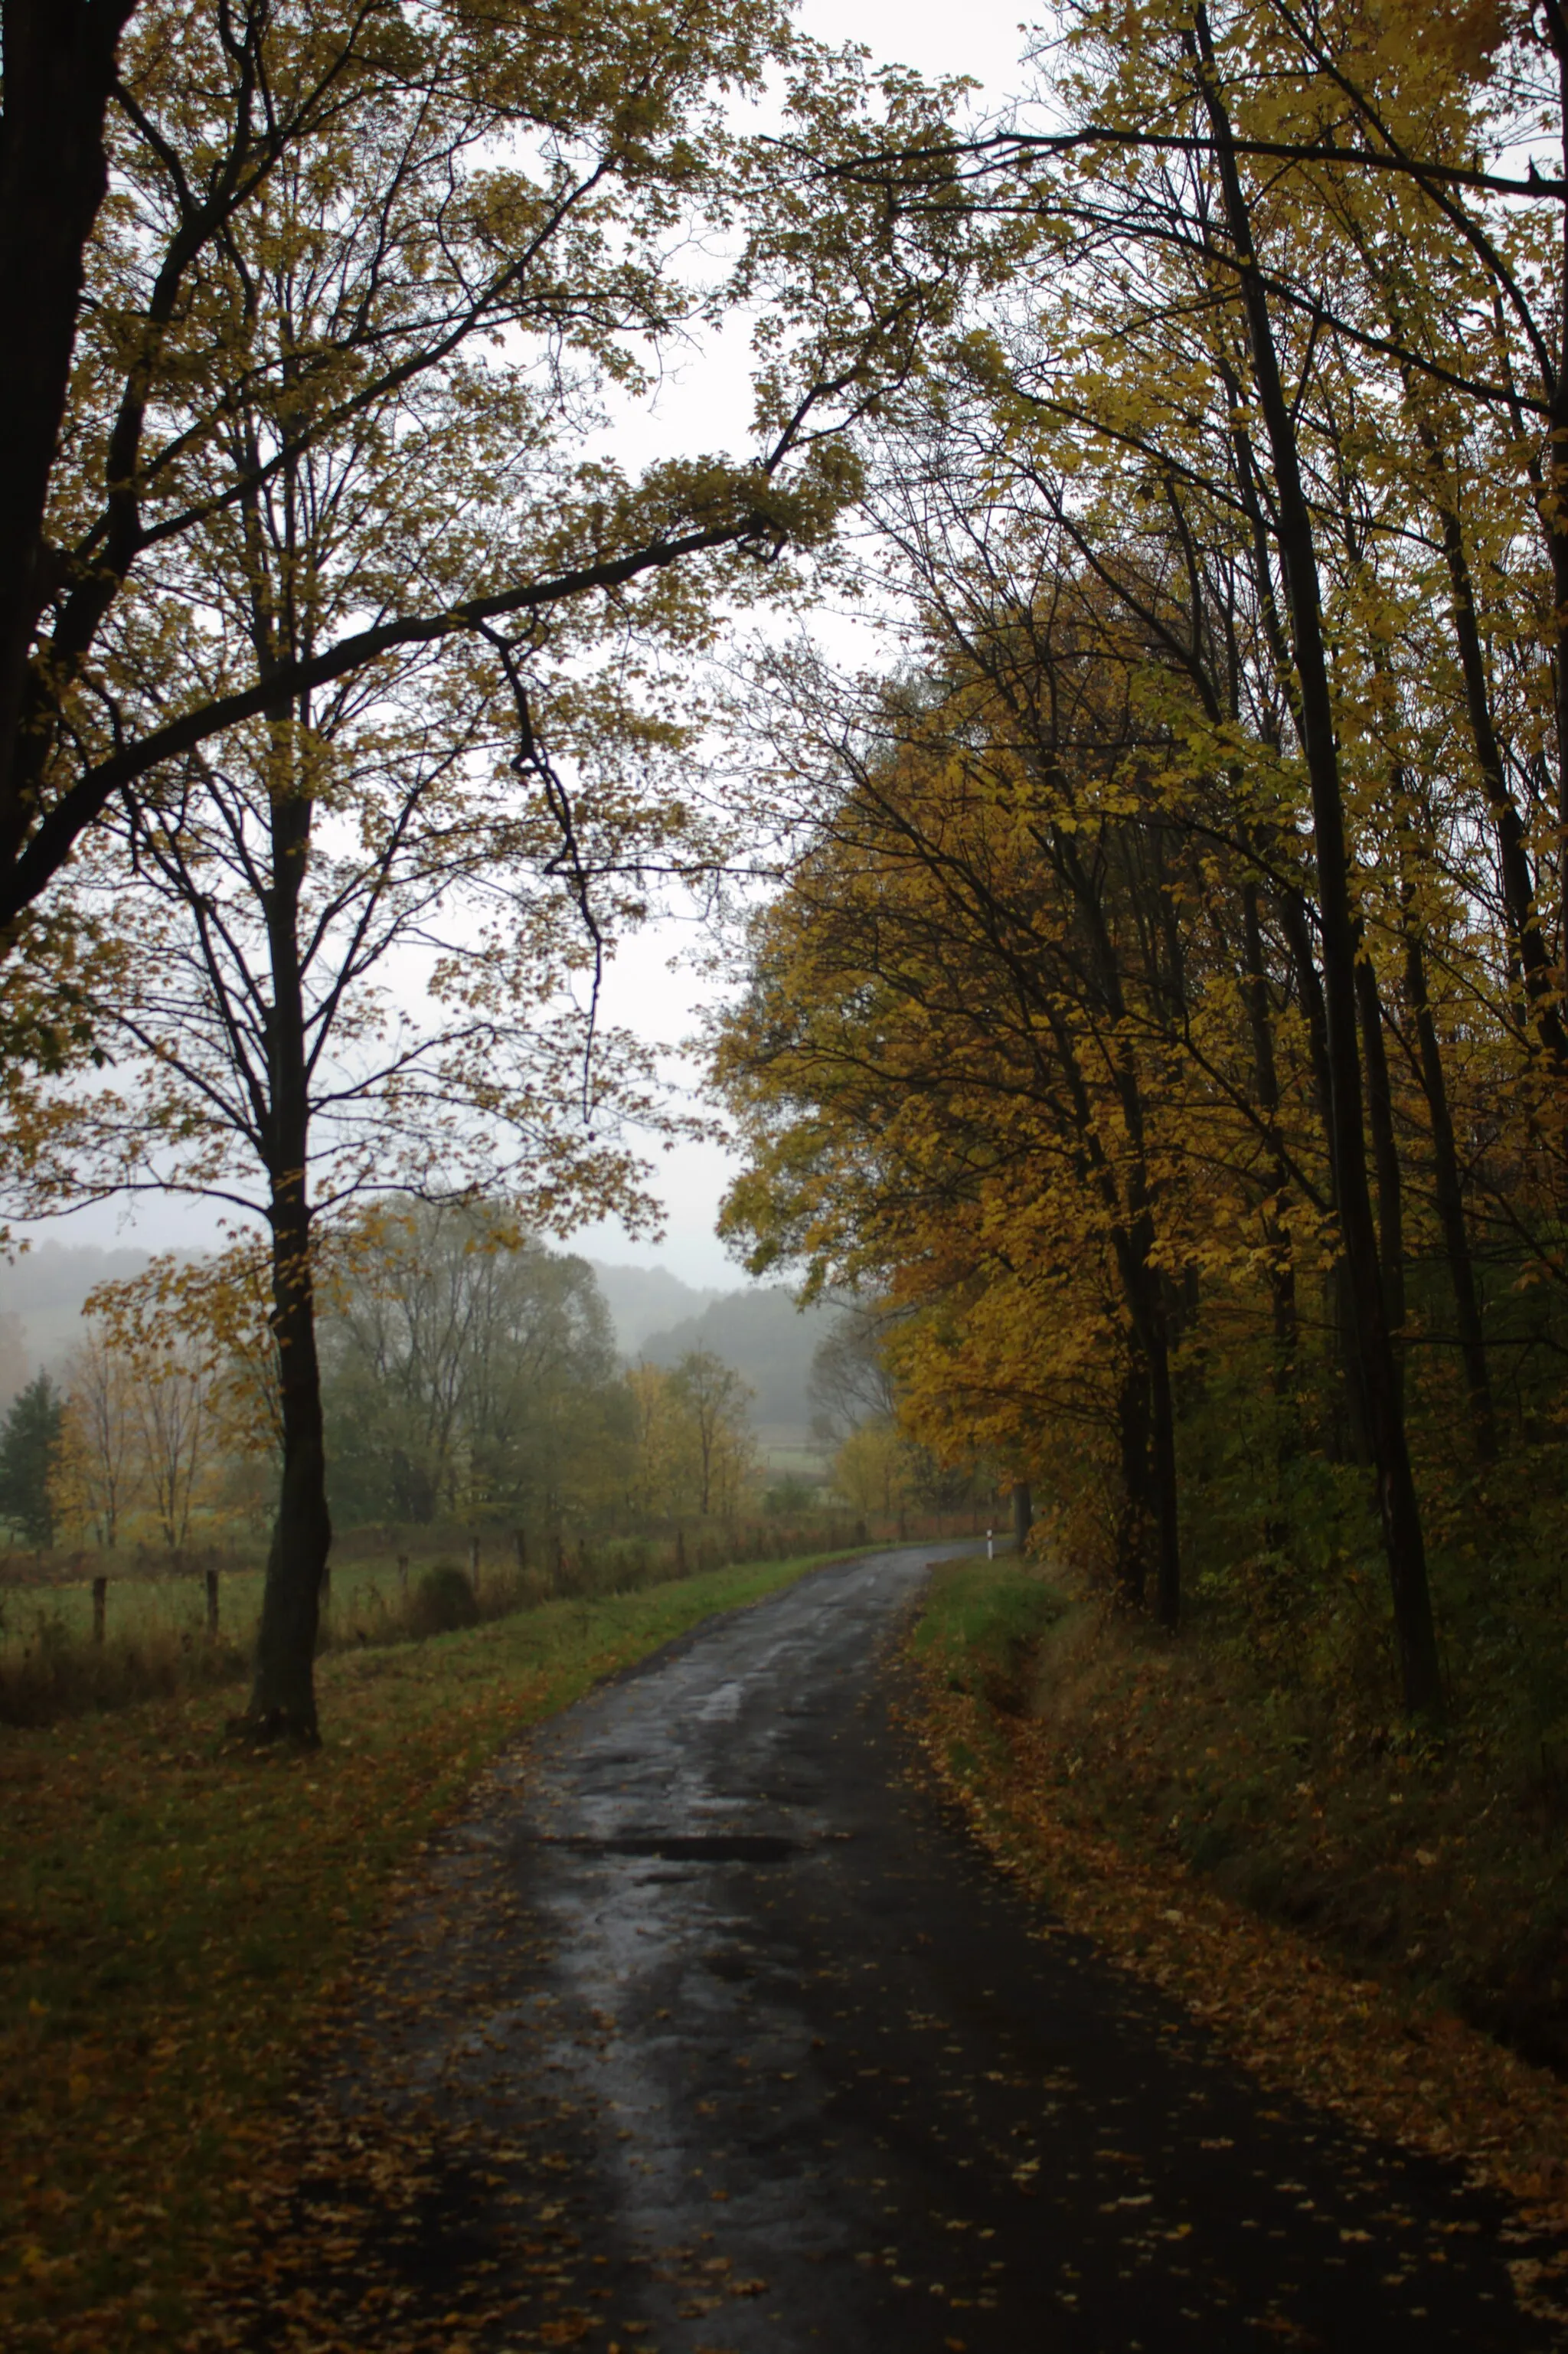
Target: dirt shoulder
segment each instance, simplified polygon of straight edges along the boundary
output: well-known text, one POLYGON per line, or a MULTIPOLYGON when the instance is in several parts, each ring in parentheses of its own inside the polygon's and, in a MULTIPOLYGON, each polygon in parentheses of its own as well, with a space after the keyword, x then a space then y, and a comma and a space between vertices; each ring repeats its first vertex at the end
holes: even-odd
POLYGON ((1506 2017, 1507 1962, 1558 1915, 1562 1844, 1505 1809, 1479 1763, 1455 1743, 1444 1753, 1385 1744, 1375 1754, 1335 1755, 1195 1637, 1175 1645, 1111 1615, 1041 1572, 1001 1562, 940 1573, 914 1640, 927 1755, 991 1851, 1119 1965, 1181 1999, 1263 2081, 1330 2108, 1366 2131, 1449 2158, 1519 2203, 1521 2229, 1563 2235, 1562 2260, 1534 2251, 1516 2266, 1516 2287, 1536 2311, 1568 2320, 1568 2085, 1460 2014, 1461 1995, 1506 2017))

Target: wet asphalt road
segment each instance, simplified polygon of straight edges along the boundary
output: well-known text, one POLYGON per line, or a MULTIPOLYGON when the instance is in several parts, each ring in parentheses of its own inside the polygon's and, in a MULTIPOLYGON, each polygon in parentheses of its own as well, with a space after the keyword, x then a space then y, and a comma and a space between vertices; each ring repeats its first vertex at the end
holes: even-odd
POLYGON ((1513 2306, 1497 2209, 1448 2169, 1361 2141, 1332 2120, 1257 2090, 1175 2005, 1133 1983, 1029 1907, 912 1770, 885 1649, 934 1550, 925 1546, 827 1570, 748 1611, 712 1623, 571 1710, 493 1772, 432 1857, 423 1895, 393 1927, 338 2088, 340 2111, 372 2148, 376 2120, 409 2119, 450 2155, 380 2215, 361 2213, 338 2293, 361 2313, 430 2317, 432 2343, 524 2349, 570 2343, 620 2354, 1133 2354, 1200 2348, 1545 2349, 1557 2341, 1513 2306))

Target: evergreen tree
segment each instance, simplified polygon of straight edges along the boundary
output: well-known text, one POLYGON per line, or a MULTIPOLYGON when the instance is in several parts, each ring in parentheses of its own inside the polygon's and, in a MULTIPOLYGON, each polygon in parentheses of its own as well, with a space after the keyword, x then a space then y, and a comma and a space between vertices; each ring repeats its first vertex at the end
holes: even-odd
POLYGON ((47 1546, 53 1542, 54 1516, 49 1477, 62 1426, 64 1403, 48 1372, 41 1372, 15 1397, 0 1431, 0 1513, 31 1545, 47 1546))

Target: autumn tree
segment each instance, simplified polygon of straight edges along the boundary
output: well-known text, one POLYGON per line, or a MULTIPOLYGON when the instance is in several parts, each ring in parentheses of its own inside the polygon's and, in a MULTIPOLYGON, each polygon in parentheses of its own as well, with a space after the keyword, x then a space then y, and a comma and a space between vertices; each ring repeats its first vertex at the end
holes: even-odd
POLYGON ((833 1490, 860 1513, 898 1513, 916 1498, 916 1478, 910 1444, 889 1418, 863 1422, 843 1437, 832 1457, 831 1476, 833 1490))
POLYGON ((57 1474, 57 1499, 63 1519, 85 1523, 102 1550, 114 1550, 127 1516, 140 1499, 141 1486, 134 1373, 126 1356, 97 1326, 90 1326, 85 1338, 72 1352, 66 1368, 66 1402, 57 1474))
POLYGON ((703 1516, 733 1511, 755 1456, 747 1410, 752 1393, 740 1375, 710 1351, 698 1349, 683 1355, 670 1372, 670 1391, 674 1411, 684 1429, 691 1462, 697 1510, 703 1516))
POLYGON ((634 1447, 633 1500, 643 1513, 676 1519, 693 1511, 705 1517, 734 1512, 756 1464, 748 1408, 752 1394, 741 1376, 709 1350, 688 1352, 672 1369, 639 1363, 627 1376, 632 1399, 634 1447))

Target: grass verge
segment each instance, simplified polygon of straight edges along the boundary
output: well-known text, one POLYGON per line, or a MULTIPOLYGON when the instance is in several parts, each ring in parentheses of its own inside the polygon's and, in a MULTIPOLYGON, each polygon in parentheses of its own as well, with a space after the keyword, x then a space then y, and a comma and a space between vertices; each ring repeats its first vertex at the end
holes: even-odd
MULTIPOLYGON (((1301 1753, 1300 1737, 1192 1636, 1175 1645, 1085 1600, 1030 1564, 967 1562, 938 1570, 910 1645, 922 1689, 921 1733, 928 1757, 986 1843, 1073 1930, 1092 1935, 1110 1958, 1179 1997, 1262 2080, 1337 2109, 1367 2131, 1454 2158, 1516 2200, 1526 2226, 1568 2252, 1568 2086, 1456 2014, 1441 1944, 1375 1974, 1370 1945, 1386 1949, 1385 1915, 1407 1884, 1453 1949, 1528 1899, 1529 1848, 1497 1825, 1492 1875, 1486 1871, 1487 1829, 1466 1811, 1479 1799, 1448 1757, 1411 1751, 1342 1766, 1332 1792, 1301 1753), (1281 1897, 1309 1873, 1313 1887, 1361 1880, 1381 1890, 1382 1912, 1344 1900, 1293 1924, 1279 1917, 1281 1897), (1206 1845, 1202 1833, 1224 1817, 1225 1836, 1206 1845)), ((1545 2317, 1568 2321, 1568 2258, 1530 2253, 1512 2267, 1522 2303, 1545 2317)))
POLYGON ((72 2354, 182 2344, 190 2327, 194 2287, 228 2245, 253 2173, 276 2136, 275 2106, 312 2020, 351 1969, 355 1944, 376 1919, 398 1869, 505 1742, 709 1616, 758 1600, 817 1565, 821 1557, 731 1567, 621 1596, 559 1601, 427 1643, 334 1655, 318 1663, 324 1747, 313 1756, 246 1753, 221 1740, 234 1691, 189 1694, 48 1729, 0 1729, 0 2052, 9 2115, 0 2203, 0 2343, 72 2354))
MULTIPOLYGON (((0 1584, 0 1725, 42 1726, 107 1709, 199 1692, 243 1676, 254 1648, 265 1585, 263 1568, 230 1560, 214 1567, 218 1624, 208 1625, 207 1575, 199 1556, 185 1568, 135 1566, 102 1573, 104 1616, 96 1632, 93 1578, 57 1575, 0 1584)), ((364 1543, 372 1531, 349 1532, 350 1557, 334 1563, 322 1613, 318 1653, 397 1644, 456 1627, 426 1624, 420 1592, 430 1575, 457 1575, 471 1591, 476 1617, 489 1621, 553 1600, 578 1601, 627 1593, 745 1562, 800 1560, 859 1543, 853 1522, 835 1529, 830 1522, 813 1528, 731 1525, 671 1537, 621 1536, 542 1549, 526 1567, 493 1543, 474 1576, 471 1538, 410 1553, 374 1550, 364 1543)))

